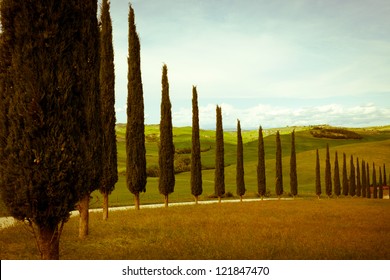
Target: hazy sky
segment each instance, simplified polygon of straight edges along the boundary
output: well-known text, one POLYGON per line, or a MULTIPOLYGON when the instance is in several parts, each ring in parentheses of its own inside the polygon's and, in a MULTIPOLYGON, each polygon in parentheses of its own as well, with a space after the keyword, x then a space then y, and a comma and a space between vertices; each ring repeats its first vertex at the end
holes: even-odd
MULTIPOLYGON (((366 126, 390 124, 390 0, 382 0, 188 0, 132 0, 132 4, 135 11, 136 23, 141 42, 141 61, 145 108, 145 120, 147 124, 160 123, 161 79, 163 62, 167 64, 174 126, 191 126, 191 114, 192 85, 197 85, 200 110, 200 124, 202 128, 215 128, 215 108, 216 104, 222 105, 224 128, 236 127, 236 118, 240 119, 243 128, 272 127, 318 124, 326 123, 339 126, 366 126)), ((116 109, 118 122, 126 122, 128 29, 128 0, 111 0, 111 14, 113 22, 116 76, 116 109)))

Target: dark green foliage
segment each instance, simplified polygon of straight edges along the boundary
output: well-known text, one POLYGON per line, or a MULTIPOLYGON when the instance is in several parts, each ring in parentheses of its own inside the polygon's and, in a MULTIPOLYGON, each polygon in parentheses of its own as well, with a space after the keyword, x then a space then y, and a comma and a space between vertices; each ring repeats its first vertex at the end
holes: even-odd
POLYGON ((140 44, 134 21, 134 10, 130 5, 129 10, 129 36, 128 40, 129 45, 128 66, 128 88, 127 111, 126 144, 126 181, 128 189, 134 194, 137 200, 140 192, 146 192, 146 182, 147 178, 146 173, 146 159, 145 138, 144 115, 144 108, 143 89, 141 75, 140 52, 140 44))
POLYGON ((175 150, 173 142, 172 123, 171 108, 171 104, 169 96, 169 86, 167 72, 167 67, 164 63, 163 67, 162 80, 162 92, 161 109, 160 132, 159 155, 159 166, 160 170, 159 185, 159 190, 162 195, 167 196, 174 191, 175 180, 174 167, 174 158, 175 150))
POLYGON ((275 189, 276 194, 279 198, 283 193, 283 185, 282 166, 282 152, 280 135, 279 131, 277 131, 276 136, 276 170, 275 189))
POLYGON ((371 194, 370 179, 369 164, 367 161, 366 166, 366 171, 367 169, 366 176, 366 196, 367 198, 371 198, 371 194))
POLYGON ((265 156, 264 143, 262 127, 260 126, 258 133, 258 159, 257 172, 258 192, 261 197, 264 197, 266 193, 266 179, 265 160, 265 156))
POLYGON ((372 179, 373 191, 373 197, 374 199, 378 198, 378 189, 376 177, 376 172, 375 163, 373 163, 372 179))
POLYGON ((356 175, 356 193, 357 197, 360 197, 362 194, 362 190, 361 179, 360 170, 359 159, 357 158, 356 175))
POLYGON ((193 86, 192 93, 192 137, 191 160, 191 192, 197 201, 197 197, 203 193, 202 185, 202 177, 201 154, 200 138, 199 123, 198 97, 196 86, 193 86))
POLYGON ((379 167, 379 183, 378 188, 379 186, 378 197, 381 199, 383 199, 383 188, 382 173, 382 169, 383 168, 379 167))
POLYGON ((101 116, 103 131, 103 138, 102 159, 101 163, 103 167, 100 189, 101 193, 110 194, 113 190, 118 179, 117 166, 117 152, 115 126, 116 122, 115 113, 115 83, 114 60, 114 54, 112 40, 112 25, 110 13, 110 5, 108 0, 102 0, 101 18, 100 21, 101 25, 100 40, 100 80, 101 102, 101 116))
POLYGON ((315 137, 320 138, 341 139, 362 139, 362 136, 355 132, 347 130, 348 129, 338 128, 331 128, 315 127, 309 132, 315 137))
POLYGON ((350 163, 350 169, 349 186, 349 195, 353 197, 356 193, 356 185, 355 168, 352 154, 351 156, 350 163))
POLYGON ((347 170, 346 160, 346 156, 344 152, 343 154, 343 162, 342 179, 342 191, 344 196, 348 196, 349 190, 349 184, 347 170))
POLYGON ((321 188, 320 164, 319 152, 317 148, 316 155, 316 194, 319 198, 321 194, 322 193, 321 188))
POLYGON ((387 186, 387 182, 386 167, 384 163, 383 168, 383 185, 386 186, 387 186))
POLYGON ((225 187, 224 164, 224 142, 223 135, 222 116, 222 112, 221 107, 217 106, 216 109, 216 141, 215 174, 215 195, 219 198, 221 198, 225 193, 225 187))
POLYGON ((341 192, 340 174, 339 170, 338 155, 337 150, 335 154, 334 172, 334 183, 333 181, 334 187, 334 193, 337 197, 340 196, 341 192))
POLYGON ((295 197, 298 193, 298 189, 297 170, 296 156, 295 143, 295 129, 291 134, 291 140, 292 140, 291 144, 291 148, 290 167, 290 189, 291 195, 295 197))
POLYGON ((243 149, 243 145, 241 131, 241 127, 240 122, 241 121, 237 120, 237 155, 236 176, 236 180, 237 192, 236 190, 237 195, 241 197, 245 194, 246 190, 245 188, 244 173, 244 166, 243 149))
POLYGON ((325 188, 326 194, 329 198, 332 194, 332 187, 331 172, 330 155, 329 150, 329 146, 327 143, 326 156, 325 174, 325 188))
POLYGON ((364 199, 367 195, 367 187, 366 170, 366 164, 364 160, 362 160, 362 162, 361 167, 362 165, 361 172, 361 177, 362 175, 361 184, 361 194, 364 199))
POLYGON ((1 115, 0 154, 1 194, 10 214, 21 220, 29 220, 37 229, 37 241, 42 258, 59 258, 58 245, 63 223, 69 218, 69 212, 73 210, 82 193, 90 191, 98 178, 99 168, 95 166, 95 160, 100 164, 98 155, 101 148, 99 141, 99 127, 95 121, 100 121, 97 106, 99 100, 98 75, 98 29, 96 16, 97 8, 97 1, 61 1, 57 0, 33 1, 20 1, 2 0, 1 5, 1 31, 0 94, 2 106, 1 115), (92 175, 89 181, 84 177, 92 175), (3 110, 7 105, 7 115, 3 110), (88 145, 95 148, 87 149, 88 145))

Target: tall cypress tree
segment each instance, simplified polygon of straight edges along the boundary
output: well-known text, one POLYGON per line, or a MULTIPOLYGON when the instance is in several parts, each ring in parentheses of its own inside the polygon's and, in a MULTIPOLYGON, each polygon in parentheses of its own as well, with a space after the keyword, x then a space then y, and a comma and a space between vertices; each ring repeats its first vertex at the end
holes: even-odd
POLYGON ((291 134, 291 147, 290 166, 290 191, 292 196, 295 197, 298 193, 298 189, 297 170, 296 156, 295 143, 295 130, 293 130, 291 134))
POLYGON ((325 186, 326 194, 329 198, 332 194, 332 189, 331 172, 330 155, 329 150, 329 146, 327 143, 326 153, 326 157, 325 174, 325 186))
POLYGON ((384 163, 383 166, 383 185, 386 186, 387 186, 387 182, 386 167, 384 163))
POLYGON ((322 191, 321 190, 321 184, 320 165, 319 152, 317 148, 316 153, 316 194, 318 198, 319 199, 321 195, 322 191))
POLYGON ((346 155, 347 154, 343 153, 343 162, 342 179, 342 191, 344 196, 348 196, 349 190, 349 186, 347 170, 346 159, 346 155))
POLYGON ((367 195, 367 187, 366 170, 366 165, 364 160, 362 160, 362 165, 361 163, 362 169, 361 167, 362 184, 361 193, 363 198, 365 198, 367 195))
POLYGON ((262 127, 260 126, 258 133, 258 159, 257 172, 257 176, 258 192, 262 200, 266 193, 266 178, 265 159, 264 140, 262 127))
POLYGON ((221 198, 225 193, 225 187, 224 164, 224 140, 223 135, 222 116, 222 112, 221 107, 217 106, 216 109, 216 141, 215 174, 215 194, 218 198, 219 202, 221 202, 221 198))
POLYGON ((103 130, 103 134, 102 165, 103 165, 102 178, 99 191, 103 194, 103 218, 105 221, 108 217, 108 208, 109 204, 108 199, 109 194, 114 190, 116 182, 118 181, 117 162, 117 152, 115 126, 116 121, 115 114, 115 83, 114 60, 114 54, 112 40, 112 25, 110 13, 110 5, 108 0, 102 0, 100 24, 101 24, 100 41, 100 80, 101 102, 101 115, 103 130))
POLYGON ((65 0, 23 1, 3 0, 0 7, 1 31, 0 39, 0 96, 3 110, 7 105, 6 114, 0 113, 1 130, 0 135, 0 188, 2 197, 9 213, 17 219, 28 222, 35 232, 36 242, 42 259, 59 259, 59 242, 63 227, 79 198, 80 190, 88 165, 92 165, 85 150, 89 140, 87 126, 87 100, 94 93, 95 64, 97 65, 95 48, 89 49, 87 42, 97 40, 96 11, 91 3, 65 0))
POLYGON ((339 171, 338 154, 336 150, 335 155, 334 172, 334 192, 337 197, 339 197, 341 193, 340 173, 339 171))
POLYGON ((276 195, 277 195, 280 200, 280 197, 283 193, 283 183, 282 164, 282 151, 280 135, 279 131, 277 131, 276 136, 276 170, 275 189, 276 195))
POLYGON ((379 190, 378 197, 381 199, 383 199, 383 188, 382 173, 382 169, 383 168, 379 167, 379 190))
POLYGON ((372 179, 373 191, 373 197, 374 199, 378 198, 378 191, 376 177, 376 172, 375 163, 373 163, 372 179))
POLYGON ((369 168, 369 164, 367 161, 366 166, 366 171, 367 169, 366 178, 366 196, 367 198, 371 198, 371 193, 370 176, 369 168))
POLYGON ((236 177, 237 195, 240 196, 240 200, 242 201, 242 197, 245 193, 246 191, 245 187, 244 172, 244 166, 243 149, 243 145, 241 131, 241 127, 240 122, 241 121, 237 120, 237 158, 236 173, 236 177))
POLYGON ((350 170, 349 187, 349 195, 353 197, 356 193, 356 183, 355 172, 355 168, 352 154, 351 156, 350 163, 350 170))
POLYGON ((359 159, 357 158, 356 175, 356 193, 357 197, 360 197, 362 193, 361 180, 360 170, 359 159))
POLYGON ((140 51, 140 43, 138 35, 136 31, 134 12, 133 8, 129 5, 129 18, 128 16, 129 28, 128 43, 129 47, 128 62, 128 88, 127 111, 126 142, 126 183, 130 192, 134 194, 135 200, 135 208, 139 209, 140 203, 139 198, 139 194, 146 191, 146 184, 147 180, 146 169, 145 129, 144 120, 144 105, 142 81, 141 74, 140 51))
POLYGON ((198 97, 196 86, 193 86, 192 93, 192 139, 191 162, 191 192, 195 199, 196 204, 198 203, 198 199, 199 195, 201 195, 203 191, 202 186, 202 177, 201 154, 200 138, 199 123, 198 97))
POLYGON ((163 67, 162 80, 162 94, 161 109, 160 132, 159 157, 159 167, 160 171, 159 182, 159 190, 160 194, 164 195, 165 207, 168 207, 168 197, 174 190, 175 183, 174 164, 174 155, 175 151, 173 141, 172 123, 171 108, 171 104, 169 96, 169 86, 167 72, 167 67, 164 63, 163 67))

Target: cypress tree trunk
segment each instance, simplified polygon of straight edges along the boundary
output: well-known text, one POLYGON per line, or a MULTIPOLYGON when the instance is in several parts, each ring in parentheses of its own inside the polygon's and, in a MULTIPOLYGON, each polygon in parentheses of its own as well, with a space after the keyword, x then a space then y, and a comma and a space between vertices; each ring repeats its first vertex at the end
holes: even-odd
POLYGON ((329 145, 327 144, 326 154, 326 158, 325 175, 325 183, 326 193, 328 197, 328 198, 332 195, 332 191, 331 174, 331 167, 330 160, 329 145))
POLYGON ((366 176, 366 188, 367 186, 366 196, 367 198, 371 198, 371 192, 370 179, 369 164, 367 161, 366 166, 367 171, 366 176))
POLYGON ((321 189, 320 169, 320 165, 319 152, 317 148, 316 155, 316 194, 318 198, 319 200, 322 192, 321 189))
POLYGON ((162 93, 161 110, 160 133, 159 158, 160 177, 159 178, 159 193, 165 196, 165 206, 168 207, 168 195, 174 191, 175 180, 174 167, 174 155, 175 151, 173 141, 172 124, 171 109, 171 105, 169 97, 169 86, 167 72, 167 67, 164 63, 162 77, 162 93))
POLYGON ((127 111, 126 142, 126 182, 128 190, 135 196, 135 209, 139 210, 139 194, 146 191, 146 183, 147 179, 146 170, 145 128, 144 121, 144 106, 143 91, 141 75, 140 48, 140 44, 138 35, 136 31, 134 12, 133 8, 129 5, 129 30, 128 41, 129 45, 128 66, 128 88, 127 111))
POLYGON ((364 160, 362 160, 362 165, 361 163, 362 169, 361 168, 362 174, 362 197, 365 198, 367 193, 367 188, 366 171, 366 164, 364 160))
POLYGON ((295 145, 295 131, 294 129, 291 135, 292 140, 291 147, 290 167, 290 188, 291 194, 294 198, 298 193, 298 189, 297 172, 296 156, 295 145))
POLYGON ((375 163, 373 163, 373 169, 372 173, 373 172, 372 176, 373 192, 373 197, 374 199, 378 198, 378 191, 377 187, 376 174, 375 163))
POLYGON ((258 157, 257 174, 258 192, 262 200, 265 195, 266 193, 266 179, 265 160, 264 141, 263 136, 262 127, 260 126, 258 134, 258 157))
POLYGON ((197 90, 195 86, 193 86, 192 93, 192 139, 191 162, 191 192, 195 199, 195 203, 198 204, 198 199, 199 195, 201 195, 203 191, 202 186, 202 177, 201 154, 200 140, 199 129, 199 118, 198 101, 198 97, 197 90))
POLYGON ((240 122, 241 121, 237 120, 237 155, 236 176, 236 184, 237 188, 236 192, 239 197, 240 195, 240 199, 242 202, 242 197, 245 193, 246 191, 245 187, 244 172, 244 166, 243 149, 243 145, 241 131, 241 127, 240 122))
POLYGON ((279 131, 277 131, 276 136, 276 170, 275 189, 276 194, 280 200, 280 197, 283 193, 283 184, 282 165, 282 151, 281 144, 280 135, 279 131))
POLYGON ((101 184, 99 189, 103 196, 103 220, 108 219, 108 212, 109 202, 108 197, 114 189, 115 185, 118 180, 117 165, 117 151, 115 126, 116 122, 115 113, 115 83, 114 60, 114 54, 112 40, 112 24, 110 14, 110 5, 108 0, 103 0, 102 3, 101 15, 100 50, 100 79, 101 101, 101 107, 103 134, 103 140, 102 159, 101 163, 103 167, 101 184))
POLYGON ((343 159, 342 182, 343 194, 344 196, 348 196, 349 190, 349 185, 347 171, 346 160, 346 156, 344 152, 343 154, 343 159))
POLYGON ((357 197, 360 197, 362 195, 361 178, 360 171, 359 160, 357 157, 356 177, 356 193, 357 197))
POLYGON ((338 154, 336 150, 335 156, 334 173, 334 192, 337 197, 339 197, 341 192, 340 176, 339 171, 338 154))
POLYGON ((86 238, 86 237, 89 233, 89 225, 88 227, 89 219, 89 206, 90 196, 91 195, 87 194, 85 195, 80 200, 78 205, 79 209, 80 216, 79 223, 79 238, 82 239, 86 238))
POLYGON ((38 229, 38 238, 37 242, 38 248, 40 252, 41 258, 43 260, 58 260, 59 258, 59 247, 60 235, 59 231, 58 226, 46 226, 38 229))
POLYGON ((221 202, 221 198, 225 193, 225 189, 224 166, 224 144, 223 133, 222 118, 222 114, 221 107, 217 106, 216 109, 216 154, 215 161, 216 159, 215 168, 215 194, 218 198, 218 201, 221 202))
POLYGON ((356 185, 355 168, 352 154, 351 156, 350 165, 350 171, 349 188, 349 194, 351 197, 355 196, 356 192, 356 185))

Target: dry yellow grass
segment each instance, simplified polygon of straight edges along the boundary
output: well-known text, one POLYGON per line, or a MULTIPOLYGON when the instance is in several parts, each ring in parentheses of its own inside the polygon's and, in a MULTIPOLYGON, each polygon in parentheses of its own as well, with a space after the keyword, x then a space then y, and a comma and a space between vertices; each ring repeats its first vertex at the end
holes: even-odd
MULTIPOLYGON (((390 227, 387 218, 390 208, 390 200, 384 200, 340 198, 341 199, 313 199, 282 201, 267 201, 172 207, 165 209, 145 209, 111 213, 108 221, 102 221, 100 213, 90 215, 90 236, 83 242, 77 238, 78 218, 72 218, 65 227, 60 246, 62 259, 222 259, 390 259, 389 235, 390 227)), ((22 229, 22 225, 0 231, 1 259, 35 259, 39 257, 34 245, 34 241, 31 235, 22 229)))

